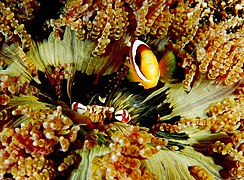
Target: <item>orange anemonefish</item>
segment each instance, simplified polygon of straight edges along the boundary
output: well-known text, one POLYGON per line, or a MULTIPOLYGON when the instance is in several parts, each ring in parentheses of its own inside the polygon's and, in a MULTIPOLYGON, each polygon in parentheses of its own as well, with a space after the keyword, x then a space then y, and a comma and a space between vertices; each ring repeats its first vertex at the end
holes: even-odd
POLYGON ((128 79, 133 82, 139 82, 139 85, 141 85, 146 89, 152 88, 156 86, 159 80, 159 78, 168 79, 170 78, 174 71, 176 66, 175 58, 173 52, 171 51, 167 52, 162 58, 159 63, 155 55, 148 45, 145 43, 137 39, 133 38, 132 37, 132 41, 130 49, 130 58, 129 63, 127 62, 124 64, 129 67, 129 72, 127 76, 128 79))

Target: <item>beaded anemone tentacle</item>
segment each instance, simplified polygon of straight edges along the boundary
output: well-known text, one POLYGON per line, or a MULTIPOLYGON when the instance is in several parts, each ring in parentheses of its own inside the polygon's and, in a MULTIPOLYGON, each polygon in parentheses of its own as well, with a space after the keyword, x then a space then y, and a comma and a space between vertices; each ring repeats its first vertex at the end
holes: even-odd
MULTIPOLYGON (((144 179, 243 179, 244 153, 244 92, 243 51, 244 33, 243 11, 244 3, 240 1, 230 1, 176 0, 172 1, 162 0, 93 0, 61 0, 55 1, 11 0, 0 2, 0 172, 0 179, 144 179), (137 39, 148 45, 157 59, 160 66, 167 65, 167 51, 174 55, 175 67, 166 67, 165 71, 174 69, 167 80, 161 76, 157 86, 146 90, 136 82, 131 82, 128 76, 131 70, 130 51, 133 46, 133 39, 137 39), (45 12, 54 7, 60 7, 59 11, 45 12)), ((137 49, 135 59, 140 72, 143 67, 140 63, 146 59, 138 59, 140 53, 137 49)))
MULTIPOLYGON (((28 49, 30 46, 31 39, 31 35, 27 32, 25 25, 34 18, 33 13, 37 10, 40 5, 41 4, 37 1, 33 0, 22 0, 20 1, 13 0, 9 1, 4 1, 0 3, 1 17, 0 23, 1 27, 0 30, 0 34, 4 36, 4 41, 9 43, 18 42, 22 46, 20 47, 28 49), (15 40, 17 36, 19 39, 15 40)), ((0 43, 2 43, 2 39, 1 38, 0 43)))

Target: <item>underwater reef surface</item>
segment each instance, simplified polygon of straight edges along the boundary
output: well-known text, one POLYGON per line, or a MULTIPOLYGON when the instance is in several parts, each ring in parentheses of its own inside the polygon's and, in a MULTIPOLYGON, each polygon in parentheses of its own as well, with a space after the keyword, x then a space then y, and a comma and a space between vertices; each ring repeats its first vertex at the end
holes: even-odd
POLYGON ((163 0, 53 0, 3 0, 0 4, 0 153, 0 179, 124 179, 163 179, 167 180, 184 179, 210 180, 215 179, 244 179, 244 71, 244 22, 243 1, 163 0))

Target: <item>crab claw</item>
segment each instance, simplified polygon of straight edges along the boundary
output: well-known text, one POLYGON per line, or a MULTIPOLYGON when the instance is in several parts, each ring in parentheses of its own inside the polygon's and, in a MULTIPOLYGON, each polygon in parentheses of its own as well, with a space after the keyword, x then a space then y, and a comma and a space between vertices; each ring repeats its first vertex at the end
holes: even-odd
POLYGON ((131 118, 127 110, 125 109, 121 110, 120 110, 116 112, 115 113, 115 119, 122 122, 127 123, 131 120, 131 118))
POLYGON ((71 109, 79 113, 79 114, 83 114, 87 111, 87 107, 80 103, 76 102, 75 102, 71 105, 71 109))

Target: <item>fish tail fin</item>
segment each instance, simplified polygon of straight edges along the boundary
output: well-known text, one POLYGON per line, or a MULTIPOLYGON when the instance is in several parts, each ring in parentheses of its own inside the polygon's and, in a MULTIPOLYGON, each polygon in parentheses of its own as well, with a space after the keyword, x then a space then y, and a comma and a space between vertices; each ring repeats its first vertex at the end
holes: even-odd
POLYGON ((177 63, 176 60, 175 55, 174 57, 173 51, 169 51, 165 53, 159 63, 160 77, 161 78, 166 80, 170 80, 172 78, 174 71, 175 73, 177 63))

